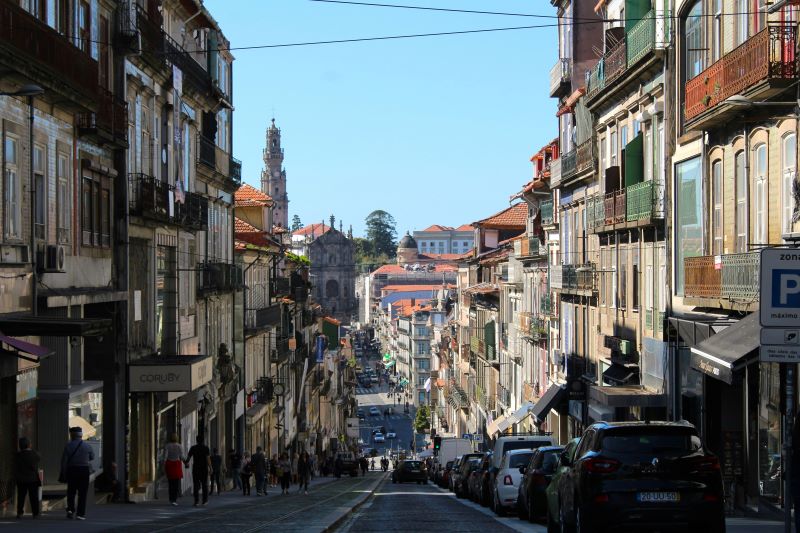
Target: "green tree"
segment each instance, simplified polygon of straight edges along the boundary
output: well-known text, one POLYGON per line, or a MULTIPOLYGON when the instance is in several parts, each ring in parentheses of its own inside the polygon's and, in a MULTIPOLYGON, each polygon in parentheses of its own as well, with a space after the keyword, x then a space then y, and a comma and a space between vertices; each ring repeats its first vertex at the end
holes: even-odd
POLYGON ((304 227, 299 216, 300 215, 294 214, 292 220, 291 231, 294 232, 304 227))
POLYGON ((380 255, 384 254, 391 259, 396 256, 396 223, 393 217, 388 213, 382 210, 375 210, 368 215, 365 220, 366 226, 366 239, 371 243, 373 255, 380 255))
POLYGON ((414 423, 414 428, 417 433, 423 433, 430 428, 430 415, 429 408, 427 405, 423 405, 417 410, 416 417, 414 423))

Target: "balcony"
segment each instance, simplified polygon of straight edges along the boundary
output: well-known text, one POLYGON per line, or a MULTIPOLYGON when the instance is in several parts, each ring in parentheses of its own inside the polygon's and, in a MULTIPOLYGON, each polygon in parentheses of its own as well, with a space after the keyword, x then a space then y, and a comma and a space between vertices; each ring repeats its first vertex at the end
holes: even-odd
POLYGON ((290 278, 279 277, 271 279, 271 292, 273 296, 288 296, 291 292, 291 287, 290 278))
POLYGON ((580 174, 595 167, 595 138, 591 138, 577 147, 577 166, 576 173, 580 174))
POLYGON ((237 189, 241 184, 241 162, 232 157, 224 150, 217 145, 214 139, 211 139, 203 135, 198 135, 197 161, 210 177, 216 179, 226 188, 233 190, 237 189))
POLYGON ((539 302, 539 314, 546 316, 554 316, 554 303, 552 298, 549 294, 540 297, 539 302))
POLYGON ((547 340, 549 336, 548 322, 546 320, 537 317, 531 319, 528 331, 526 332, 532 340, 538 342, 547 340))
POLYGON ((162 15, 156 10, 149 11, 136 4, 136 26, 141 36, 141 52, 143 60, 149 64, 152 68, 164 72, 168 72, 165 52, 166 48, 165 35, 161 27, 163 22, 162 15))
POLYGON ((609 86, 618 78, 623 74, 627 66, 627 50, 625 40, 620 41, 603 56, 587 75, 587 100, 593 100, 605 87, 609 86))
POLYGON ((636 23, 626 35, 627 45, 627 51, 626 63, 629 68, 655 49, 656 33, 656 12, 652 10, 636 23))
POLYGON ((561 184, 562 172, 562 161, 560 158, 551 161, 550 166, 550 184, 551 188, 557 188, 561 184))
POLYGON ((171 185, 146 174, 134 173, 129 175, 130 197, 130 214, 160 223, 167 223, 194 230, 203 230, 207 228, 208 212, 208 199, 200 194, 190 192, 184 193, 184 202, 180 203, 175 201, 175 188, 171 185))
POLYGON ((791 85, 798 75, 796 56, 796 28, 789 25, 771 25, 753 36, 686 83, 684 116, 687 129, 702 129, 709 126, 713 122, 720 123, 729 113, 738 112, 729 105, 723 106, 719 105, 731 96, 740 94, 755 100, 767 98, 776 94, 791 85))
POLYGON ((203 52, 188 52, 176 41, 169 34, 164 34, 164 40, 165 52, 167 59, 181 71, 183 79, 183 87, 184 91, 191 90, 202 95, 211 94, 212 90, 212 82, 210 74, 207 71, 193 56, 197 54, 203 55, 203 52))
POLYGON ((561 159, 561 181, 567 181, 577 173, 577 150, 574 149, 562 155, 561 159))
POLYGON ((604 224, 607 226, 624 223, 626 219, 626 191, 623 189, 607 193, 604 198, 604 224))
POLYGON ((581 265, 556 265, 551 267, 550 272, 551 287, 556 290, 569 294, 590 295, 597 290, 596 283, 595 269, 593 264, 585 264, 581 265))
POLYGON ((101 87, 98 87, 98 112, 83 112, 76 115, 76 121, 79 135, 92 137, 101 142, 106 142, 122 148, 127 148, 128 144, 127 138, 128 130, 128 114, 127 103, 115 97, 113 93, 101 87))
POLYGON ((519 258, 532 258, 547 257, 547 246, 540 243, 539 237, 533 236, 534 237, 523 236, 522 238, 514 242, 514 248, 515 256, 519 258))
POLYGON ((663 219, 664 216, 662 203, 663 195, 660 185, 651 180, 632 185, 626 188, 626 220, 629 222, 649 221, 655 219, 663 219))
POLYGON ((243 275, 241 266, 233 263, 211 261, 198 264, 197 277, 197 288, 198 294, 202 296, 214 293, 235 291, 241 289, 243 285, 243 275))
POLYGON ((470 340, 470 351, 475 354, 485 357, 486 353, 486 346, 484 340, 476 336, 472 336, 470 340))
POLYGON ((544 226, 551 226, 557 223, 554 218, 554 203, 552 199, 548 200, 540 202, 541 224, 544 226))
POLYGON ((245 330, 252 332, 270 327, 280 326, 281 322, 281 307, 279 303, 256 309, 247 309, 245 317, 245 330))
POLYGON ((571 77, 572 65, 571 59, 565 58, 560 58, 551 69, 550 74, 550 96, 553 97, 561 96, 565 92, 569 90, 571 77))
POLYGON ((684 297, 690 305, 713 306, 708 300, 715 300, 715 306, 730 309, 748 306, 759 301, 759 284, 760 252, 755 252, 684 258, 684 297))
POLYGON ((88 105, 92 105, 98 100, 98 63, 87 53, 74 46, 70 40, 20 7, 18 2, 0 2, 0 56, 4 69, 4 76, 16 71, 25 79, 25 83, 37 83, 48 89, 48 93, 56 92, 71 99, 79 100, 88 105))

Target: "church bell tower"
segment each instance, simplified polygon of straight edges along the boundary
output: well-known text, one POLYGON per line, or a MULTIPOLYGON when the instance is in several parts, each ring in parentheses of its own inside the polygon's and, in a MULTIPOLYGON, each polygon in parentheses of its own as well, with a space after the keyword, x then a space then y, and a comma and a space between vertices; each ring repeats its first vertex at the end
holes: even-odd
POLYGON ((266 147, 263 152, 264 166, 261 177, 261 190, 272 198, 274 202, 273 211, 273 220, 285 228, 289 228, 288 219, 288 196, 286 190, 286 173, 283 167, 284 154, 281 144, 281 131, 275 124, 275 119, 273 118, 266 134, 266 147))

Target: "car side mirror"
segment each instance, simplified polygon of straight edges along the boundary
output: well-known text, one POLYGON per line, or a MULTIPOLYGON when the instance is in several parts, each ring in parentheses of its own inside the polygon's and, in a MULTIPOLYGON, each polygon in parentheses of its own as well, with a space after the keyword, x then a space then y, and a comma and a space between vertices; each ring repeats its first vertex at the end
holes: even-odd
POLYGON ((570 458, 566 453, 562 453, 560 457, 560 462, 561 466, 565 466, 568 467, 572 466, 572 462, 570 458))
POLYGON ((520 468, 519 466, 519 471, 521 474, 525 474, 526 472, 526 468, 525 466, 521 466, 520 468))

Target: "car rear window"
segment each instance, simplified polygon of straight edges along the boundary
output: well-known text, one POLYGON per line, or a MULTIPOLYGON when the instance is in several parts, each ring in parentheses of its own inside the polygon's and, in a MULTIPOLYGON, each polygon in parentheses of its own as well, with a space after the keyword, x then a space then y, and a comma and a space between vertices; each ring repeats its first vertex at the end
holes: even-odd
POLYGON ((518 468, 522 466, 526 466, 529 462, 533 452, 529 453, 524 453, 514 454, 509 456, 509 468, 518 468))
POLYGON ((554 472, 560 456, 561 450, 552 450, 544 452, 544 456, 542 459, 542 464, 541 469, 546 473, 552 473, 554 472))
POLYGON ((605 434, 600 443, 600 449, 612 453, 620 454, 653 455, 683 455, 695 452, 703 448, 700 439, 690 430, 667 428, 643 431, 642 428, 623 428, 626 430, 615 430, 605 434))
POLYGON ((406 461, 405 463, 406 467, 411 468, 416 468, 416 469, 420 468, 420 464, 422 464, 418 461, 406 461))
POLYGON ((524 449, 534 449, 543 446, 551 445, 549 441, 537 441, 525 440, 523 441, 509 441, 504 443, 502 453, 504 454, 511 450, 524 449))

